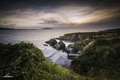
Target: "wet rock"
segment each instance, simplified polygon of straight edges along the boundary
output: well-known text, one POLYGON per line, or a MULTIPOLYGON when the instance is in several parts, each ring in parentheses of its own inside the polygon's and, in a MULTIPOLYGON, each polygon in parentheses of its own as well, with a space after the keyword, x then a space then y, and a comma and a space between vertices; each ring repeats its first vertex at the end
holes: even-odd
POLYGON ((49 46, 46 44, 44 44, 44 46, 49 46))
POLYGON ((73 51, 72 50, 74 49, 74 44, 70 44, 66 47, 65 52, 69 53, 73 51))
POLYGON ((54 39, 49 39, 51 40, 45 42, 48 44, 50 44, 50 46, 55 46, 57 43, 58 42, 54 39))
POLYGON ((64 42, 62 41, 58 42, 55 46, 55 48, 58 50, 65 50, 65 46, 66 47, 64 42))

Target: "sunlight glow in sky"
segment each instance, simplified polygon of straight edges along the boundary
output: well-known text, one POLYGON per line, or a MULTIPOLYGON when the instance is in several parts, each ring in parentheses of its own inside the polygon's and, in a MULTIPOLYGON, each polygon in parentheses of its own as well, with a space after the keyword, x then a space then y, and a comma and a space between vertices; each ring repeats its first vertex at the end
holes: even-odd
POLYGON ((36 9, 32 8, 16 9, 1 12, 0 19, 0 26, 4 26, 5 27, 11 24, 15 24, 16 29, 17 28, 28 27, 41 27, 39 28, 48 27, 55 27, 67 25, 79 25, 89 23, 94 23, 108 21, 115 17, 119 15, 120 11, 120 8, 118 6, 106 7, 103 8, 95 7, 88 5, 62 5, 64 6, 52 7, 41 7, 36 9), (6 16, 3 16, 4 15, 6 16))

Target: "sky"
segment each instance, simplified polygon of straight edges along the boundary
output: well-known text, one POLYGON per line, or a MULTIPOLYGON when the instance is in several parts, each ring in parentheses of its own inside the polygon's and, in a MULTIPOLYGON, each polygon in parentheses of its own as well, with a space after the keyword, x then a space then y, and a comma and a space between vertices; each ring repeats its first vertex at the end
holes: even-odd
POLYGON ((42 28, 46 27, 57 28, 64 28, 66 27, 71 28, 78 27, 89 26, 86 28, 90 28, 88 27, 92 26, 96 28, 102 27, 101 28, 107 27, 110 28, 120 27, 120 1, 118 0, 0 0, 0 27, 4 27, 23 28, 42 28))

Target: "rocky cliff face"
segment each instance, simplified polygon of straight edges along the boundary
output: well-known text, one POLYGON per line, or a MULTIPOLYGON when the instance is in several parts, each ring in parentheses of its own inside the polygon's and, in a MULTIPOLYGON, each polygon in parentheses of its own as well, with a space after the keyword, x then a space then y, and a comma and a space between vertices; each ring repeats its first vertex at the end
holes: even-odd
POLYGON ((69 41, 76 42, 76 41, 89 40, 95 35, 97 34, 94 32, 89 32, 87 33, 74 33, 66 34, 60 37, 59 38, 59 39, 69 41))

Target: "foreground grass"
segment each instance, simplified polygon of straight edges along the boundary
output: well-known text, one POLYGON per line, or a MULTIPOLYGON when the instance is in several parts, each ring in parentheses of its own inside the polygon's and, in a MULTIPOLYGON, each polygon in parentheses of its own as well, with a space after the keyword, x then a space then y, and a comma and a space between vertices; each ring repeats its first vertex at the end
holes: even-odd
POLYGON ((13 79, 11 80, 84 80, 85 78, 78 75, 71 71, 60 66, 54 64, 46 60, 41 51, 32 44, 28 43, 21 43, 17 44, 13 44, 15 45, 7 44, 0 44, 0 80, 4 80, 3 76, 4 76, 9 73, 10 76, 13 76, 13 79))

